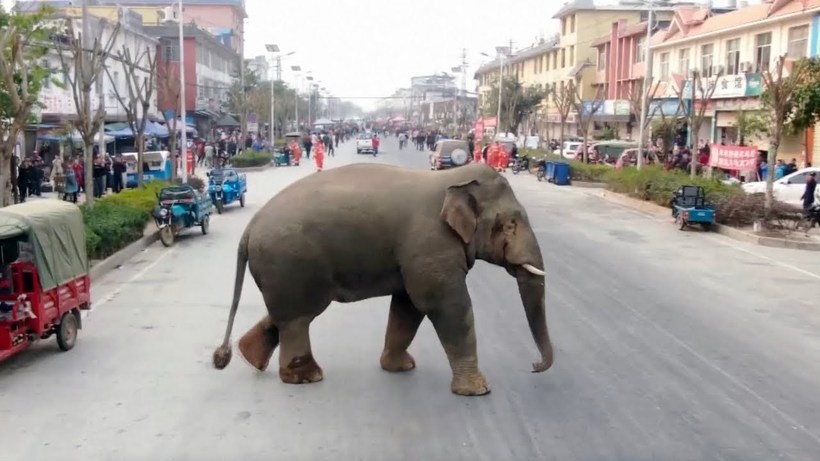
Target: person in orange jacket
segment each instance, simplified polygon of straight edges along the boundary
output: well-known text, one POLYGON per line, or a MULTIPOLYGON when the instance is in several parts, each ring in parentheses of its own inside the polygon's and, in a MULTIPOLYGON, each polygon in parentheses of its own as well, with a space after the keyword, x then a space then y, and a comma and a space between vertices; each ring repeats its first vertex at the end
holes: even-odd
POLYGON ((482 146, 480 142, 476 142, 474 148, 473 157, 474 155, 474 163, 483 163, 482 152, 482 146))
POLYGON ((321 172, 323 168, 325 149, 324 151, 324 146, 320 137, 316 137, 313 145, 315 164, 316 162, 317 172, 321 172))
POLYGON ((487 154, 487 164, 492 168, 497 170, 498 166, 499 146, 497 141, 488 147, 487 154))
POLYGON ((510 154, 502 144, 501 146, 498 142, 498 172, 506 172, 509 162, 510 154))
POLYGON ((297 167, 300 163, 302 151, 299 145, 294 138, 290 140, 289 147, 292 155, 293 163, 297 167))

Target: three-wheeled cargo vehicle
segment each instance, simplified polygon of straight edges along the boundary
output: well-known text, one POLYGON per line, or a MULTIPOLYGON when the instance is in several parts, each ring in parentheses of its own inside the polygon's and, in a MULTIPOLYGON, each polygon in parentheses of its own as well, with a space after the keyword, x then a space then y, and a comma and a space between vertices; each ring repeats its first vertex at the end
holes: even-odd
MULTIPOLYGON (((284 134, 285 141, 285 145, 275 151, 274 158, 274 166, 299 166, 299 159, 294 158, 293 152, 291 152, 290 146, 290 142, 295 139, 297 143, 301 144, 302 133, 297 132, 292 132, 284 134)), ((299 147, 301 150, 301 145, 299 147)))
POLYGON ((701 186, 685 185, 675 192, 672 201, 672 214, 680 229, 683 230, 690 225, 697 224, 701 226, 703 230, 709 231, 715 222, 715 211, 713 207, 707 203, 704 190, 701 186))
POLYGON ((0 361, 18 353, 36 341, 55 335, 59 348, 67 352, 74 347, 81 324, 81 310, 91 309, 90 280, 83 220, 81 210, 74 204, 56 200, 38 200, 10 206, 0 209, 0 264, 2 268, 0 275, 0 361))
POLYGON ((158 201, 158 206, 154 209, 153 216, 158 227, 160 240, 163 245, 168 247, 173 244, 176 236, 186 229, 196 226, 200 226, 203 235, 207 234, 209 227, 210 216, 213 210, 213 204, 208 194, 200 193, 190 185, 164 187, 157 193, 158 201))
POLYGON ((208 178, 208 192, 217 210, 218 215, 222 213, 224 206, 232 203, 238 199, 241 207, 245 207, 245 194, 247 191, 247 176, 232 168, 216 168, 207 173, 208 178))

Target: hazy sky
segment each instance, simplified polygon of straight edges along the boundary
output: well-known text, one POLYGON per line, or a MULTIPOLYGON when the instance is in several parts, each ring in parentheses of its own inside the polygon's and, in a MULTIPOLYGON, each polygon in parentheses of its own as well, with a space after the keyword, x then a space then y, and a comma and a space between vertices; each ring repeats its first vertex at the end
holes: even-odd
MULTIPOLYGON (((558 30, 556 21, 551 18, 563 2, 556 0, 508 0, 503 2, 484 0, 419 0, 405 1, 359 0, 312 1, 308 0, 245 0, 249 15, 246 34, 246 56, 251 57, 265 53, 265 43, 276 43, 283 52, 297 52, 283 61, 283 79, 292 85, 294 80, 289 67, 296 64, 309 71, 335 96, 353 98, 390 96, 396 88, 409 86, 411 76, 449 71, 460 63, 462 48, 467 48, 469 68, 467 89, 474 90, 473 71, 483 62, 489 61, 481 53, 494 54, 495 46, 506 44, 512 38, 515 48, 532 44, 540 34, 548 36, 558 30)), ((369 100, 359 99, 354 101, 367 108, 369 100)))

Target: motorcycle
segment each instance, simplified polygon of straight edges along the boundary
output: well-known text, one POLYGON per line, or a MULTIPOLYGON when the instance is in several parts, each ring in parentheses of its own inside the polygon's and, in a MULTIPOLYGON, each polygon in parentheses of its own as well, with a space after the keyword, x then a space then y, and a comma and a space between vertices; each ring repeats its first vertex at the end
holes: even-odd
POLYGON ((517 174, 521 171, 529 171, 529 158, 526 156, 519 156, 511 160, 511 164, 510 166, 512 170, 513 174, 517 174))

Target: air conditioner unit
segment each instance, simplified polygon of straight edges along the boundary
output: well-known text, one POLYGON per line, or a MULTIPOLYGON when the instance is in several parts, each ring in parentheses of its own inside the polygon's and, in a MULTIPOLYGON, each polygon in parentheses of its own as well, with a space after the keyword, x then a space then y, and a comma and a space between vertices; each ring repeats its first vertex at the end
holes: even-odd
POLYGON ((169 6, 157 11, 159 22, 163 23, 170 22, 177 22, 178 18, 177 9, 171 6, 169 6))
POLYGON ((752 71, 753 67, 753 66, 751 62, 744 62, 740 64, 739 69, 741 73, 747 73, 752 71))

